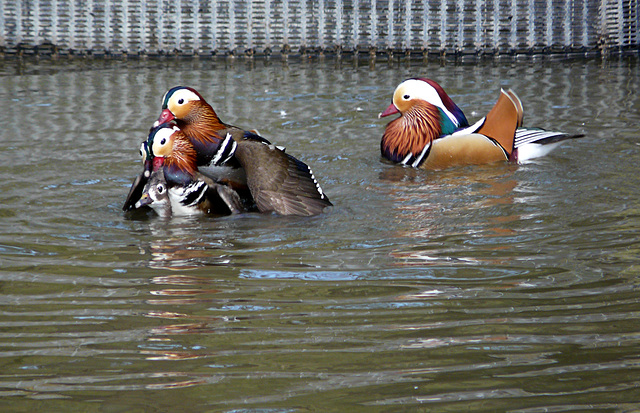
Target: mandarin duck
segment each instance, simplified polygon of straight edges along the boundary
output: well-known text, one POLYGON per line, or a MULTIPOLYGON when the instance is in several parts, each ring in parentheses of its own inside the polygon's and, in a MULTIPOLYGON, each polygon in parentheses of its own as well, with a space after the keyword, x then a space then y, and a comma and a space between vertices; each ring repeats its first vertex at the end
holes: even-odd
POLYGON ((328 198, 324 193, 308 165, 285 152, 283 148, 273 145, 253 131, 249 131, 223 123, 214 110, 195 89, 179 86, 169 90, 163 97, 161 114, 154 125, 156 127, 167 122, 174 122, 191 143, 196 152, 198 167, 201 172, 217 182, 223 181, 234 187, 247 186, 260 212, 274 212, 281 215, 296 215, 307 216, 319 214, 327 207, 332 205, 328 198), (218 167, 224 158, 223 164, 230 167, 239 167, 244 174, 232 179, 228 176, 220 173, 218 167))
POLYGON ((171 186, 167 183, 164 174, 164 168, 160 168, 152 172, 143 190, 140 199, 136 202, 135 207, 149 206, 161 217, 200 215, 204 214, 227 215, 239 213, 245 211, 239 196, 233 189, 223 185, 208 183, 202 180, 194 180, 187 184, 175 184, 171 186))
POLYGON ((394 91, 392 102, 386 110, 378 115, 382 117, 400 113, 400 116, 387 124, 381 142, 381 155, 393 162, 409 166, 435 170, 462 165, 484 164, 501 161, 520 162, 547 154, 562 141, 583 136, 535 129, 522 128, 523 110, 521 101, 513 91, 502 90, 497 102, 488 114, 473 125, 469 124, 463 112, 446 93, 440 85, 431 79, 415 78, 403 81, 394 91))
MULTIPOLYGON (((241 196, 236 190, 213 180, 200 172, 198 165, 198 154, 191 140, 174 124, 169 123, 161 125, 153 130, 149 136, 147 143, 154 160, 152 164, 154 171, 162 170, 164 180, 166 181, 173 212, 183 215, 189 212, 181 210, 181 205, 196 206, 203 210, 213 208, 211 212, 220 214, 237 213, 252 209, 253 201, 250 193, 247 189, 241 196), (224 204, 217 207, 220 201, 224 204)), ((229 134, 220 145, 216 145, 216 150, 207 152, 205 157, 201 154, 200 158, 207 165, 214 167, 222 165, 234 155, 229 150, 235 148, 231 138, 229 134)))
MULTIPOLYGON (((233 157, 238 163, 246 175, 248 193, 239 190, 249 210, 253 205, 260 213, 274 212, 281 215, 311 216, 321 213, 330 203, 317 182, 311 170, 306 164, 287 154, 281 149, 265 142, 260 137, 254 138, 251 133, 245 133, 245 137, 236 142, 228 132, 225 138, 217 147, 217 151, 211 154, 213 167, 217 167, 220 162, 233 157)), ((167 181, 186 185, 194 175, 201 180, 206 176, 205 172, 200 173, 196 164, 196 150, 184 133, 178 128, 165 123, 156 133, 151 145, 152 151, 156 156, 164 158, 164 171, 167 181)))
MULTIPOLYGON (((217 147, 217 151, 210 153, 206 159, 212 158, 208 165, 216 167, 227 159, 234 157, 245 172, 248 186, 246 190, 228 188, 241 198, 244 209, 248 211, 273 212, 283 215, 291 215, 308 216, 320 213, 330 204, 308 166, 278 148, 259 139, 244 138, 237 144, 228 133, 225 138, 217 147)), ((209 188, 215 187, 220 197, 225 200, 224 186, 215 182, 199 170, 196 151, 191 142, 177 126, 170 123, 157 126, 150 134, 147 145, 154 157, 154 172, 160 165, 169 188, 195 188, 197 182, 206 182, 209 188)), ((169 191, 169 197, 175 214, 176 204, 174 191, 169 191)))
MULTIPOLYGON (((154 127, 173 120, 193 142, 199 151, 198 143, 208 141, 212 136, 225 137, 229 132, 235 140, 245 137, 246 130, 222 122, 212 106, 208 104, 199 92, 192 88, 183 86, 177 86, 168 90, 162 98, 162 110, 158 120, 154 123, 154 127)), ((256 131, 251 131, 252 134, 257 135, 256 131)), ((262 141, 269 142, 264 139, 260 137, 262 141)))

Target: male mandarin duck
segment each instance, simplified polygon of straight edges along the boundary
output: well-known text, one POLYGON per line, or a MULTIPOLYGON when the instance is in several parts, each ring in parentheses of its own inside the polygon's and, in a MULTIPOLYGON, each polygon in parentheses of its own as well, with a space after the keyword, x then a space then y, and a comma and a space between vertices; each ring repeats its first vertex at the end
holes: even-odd
MULTIPOLYGON (((177 86, 168 90, 162 98, 162 112, 158 119, 154 124, 154 127, 173 120, 182 131, 193 141, 195 146, 198 146, 198 142, 210 140, 212 136, 225 137, 229 132, 235 140, 243 138, 248 131, 235 126, 229 125, 222 122, 212 106, 208 104, 199 92, 192 88, 183 86, 177 86)), ((254 130, 250 132, 257 136, 254 130)), ((264 138, 258 138, 267 142, 264 138)))
POLYGON ((384 132, 381 143, 382 156, 396 163, 433 170, 443 169, 454 166, 492 163, 500 161, 523 161, 544 155, 552 150, 560 141, 583 136, 542 130, 522 128, 523 110, 521 101, 513 91, 502 90, 496 104, 486 116, 470 126, 462 110, 456 105, 439 84, 432 80, 423 78, 414 78, 403 81, 395 90, 391 104, 379 117, 400 113, 400 117, 388 123, 384 132))
POLYGON ((239 166, 245 174, 244 180, 239 179, 228 183, 233 186, 247 185, 260 212, 273 212, 283 215, 298 215, 307 216, 319 214, 327 207, 332 205, 318 183, 308 165, 286 153, 283 148, 275 146, 254 132, 223 123, 213 109, 196 90, 188 87, 180 86, 171 89, 163 96, 162 111, 154 127, 167 122, 174 122, 191 143, 196 152, 198 167, 202 172, 217 182, 221 180, 215 168, 219 159, 215 157, 211 158, 214 164, 206 163, 212 153, 221 158, 231 158, 224 164, 230 166, 239 166))

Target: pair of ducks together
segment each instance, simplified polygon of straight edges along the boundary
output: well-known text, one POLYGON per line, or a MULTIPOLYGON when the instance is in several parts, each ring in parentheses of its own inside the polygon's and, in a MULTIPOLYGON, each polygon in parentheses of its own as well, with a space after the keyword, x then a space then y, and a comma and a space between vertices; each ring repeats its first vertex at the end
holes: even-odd
MULTIPOLYGON (((322 213, 331 203, 321 188, 308 165, 285 152, 284 148, 274 145, 256 133, 223 123, 213 109, 197 91, 189 87, 179 86, 169 90, 163 97, 161 114, 141 148, 144 168, 132 185, 123 207, 125 211, 150 205, 160 216, 207 214, 225 215, 247 212, 275 213, 282 215, 310 216, 322 213)), ((387 124, 381 143, 382 156, 395 163, 418 168, 437 170, 454 166, 493 163, 500 161, 517 162, 544 155, 564 140, 582 136, 522 127, 523 109, 521 101, 513 91, 501 90, 498 101, 488 114, 473 125, 469 124, 463 112, 434 80, 414 77, 403 82, 395 90, 391 105, 378 116, 383 117, 400 113, 399 117, 387 124)))

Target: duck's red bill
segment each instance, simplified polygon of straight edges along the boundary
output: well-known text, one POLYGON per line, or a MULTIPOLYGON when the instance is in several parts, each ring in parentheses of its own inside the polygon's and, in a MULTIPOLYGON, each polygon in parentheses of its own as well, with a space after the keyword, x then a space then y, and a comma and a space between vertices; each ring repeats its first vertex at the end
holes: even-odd
POLYGON ((155 171, 162 167, 164 163, 164 157, 161 157, 157 156, 153 158, 153 166, 152 170, 155 171))
POLYGON ((379 114, 379 118, 380 118, 394 114, 399 113, 399 112, 396 106, 393 103, 389 105, 389 106, 386 110, 379 114))
POLYGON ((158 119, 156 123, 159 125, 165 123, 172 121, 175 118, 172 112, 168 109, 164 109, 158 119))

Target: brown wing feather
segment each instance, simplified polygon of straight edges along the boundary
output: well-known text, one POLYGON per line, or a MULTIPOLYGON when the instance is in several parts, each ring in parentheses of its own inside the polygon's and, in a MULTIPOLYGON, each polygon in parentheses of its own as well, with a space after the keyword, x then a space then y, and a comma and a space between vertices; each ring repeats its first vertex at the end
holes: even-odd
POLYGON ((294 215, 307 216, 319 214, 328 206, 332 205, 328 198, 321 191, 311 171, 307 165, 273 146, 250 140, 237 141, 238 145, 235 155, 246 172, 248 185, 260 212, 275 212, 282 215, 294 215))
POLYGON ((298 215, 307 216, 321 213, 325 207, 332 205, 326 196, 321 191, 311 171, 307 165, 274 147, 258 141, 243 139, 248 131, 222 122, 211 106, 201 98, 191 109, 186 117, 177 119, 178 125, 189 138, 205 141, 213 133, 223 137, 229 132, 238 145, 235 156, 246 173, 248 186, 258 208, 262 212, 268 212, 272 211, 283 215, 298 215))
POLYGON ((519 104, 521 110, 520 100, 516 97, 518 104, 502 89, 499 99, 489 113, 487 114, 485 122, 477 132, 493 139, 499 143, 509 155, 513 152, 515 132, 522 119, 522 111, 517 109, 519 104))
POLYGON ((510 89, 506 91, 506 92, 514 104, 518 113, 518 122, 517 127, 522 127, 523 123, 523 120, 524 112, 522 103, 520 99, 513 90, 510 89))

